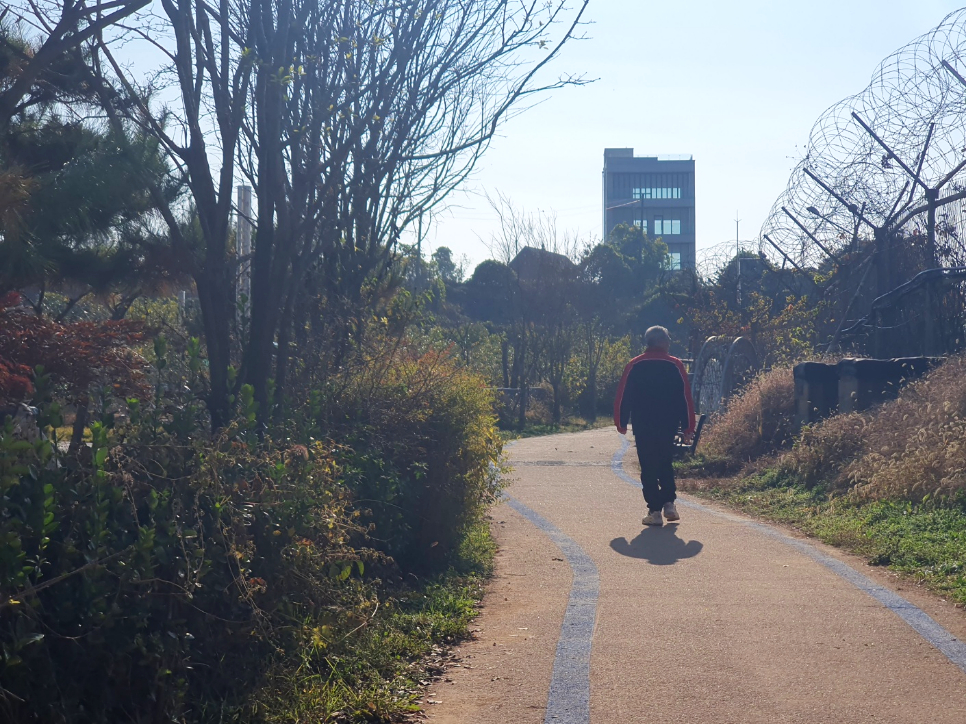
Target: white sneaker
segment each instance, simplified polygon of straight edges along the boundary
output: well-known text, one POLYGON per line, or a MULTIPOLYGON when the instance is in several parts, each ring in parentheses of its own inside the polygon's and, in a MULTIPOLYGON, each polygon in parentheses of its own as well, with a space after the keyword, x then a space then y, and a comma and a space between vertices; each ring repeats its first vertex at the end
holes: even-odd
POLYGON ((669 502, 664 505, 663 510, 664 515, 669 522, 676 521, 680 521, 680 516, 673 502, 669 502))
POLYGON ((642 525, 662 526, 663 522, 662 513, 660 509, 655 511, 650 511, 642 520, 642 525))

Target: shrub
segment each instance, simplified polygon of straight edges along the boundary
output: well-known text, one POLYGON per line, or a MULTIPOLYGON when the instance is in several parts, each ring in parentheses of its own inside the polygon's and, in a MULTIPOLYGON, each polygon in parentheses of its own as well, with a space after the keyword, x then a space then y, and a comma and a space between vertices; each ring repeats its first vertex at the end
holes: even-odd
POLYGON ((607 340, 603 342, 603 350, 601 356, 601 362, 597 375, 598 400, 597 413, 609 416, 612 414, 614 398, 625 366, 635 354, 640 354, 640 350, 634 351, 629 335, 614 341, 607 340))
POLYGON ((30 379, 31 371, 27 366, 13 363, 0 359, 0 405, 14 403, 27 399, 33 393, 33 386, 30 379))
POLYGON ((341 380, 330 381, 325 391, 317 393, 308 415, 315 423, 313 435, 327 434, 345 443, 338 456, 357 505, 373 528, 373 542, 407 570, 430 571, 445 565, 465 534, 482 517, 498 491, 498 479, 493 464, 498 460, 502 444, 495 427, 494 394, 483 379, 460 365, 445 352, 421 353, 405 345, 378 338, 341 380))
MULTIPOLYGON (((47 318, 35 316, 13 306, 17 301, 16 295, 12 294, 0 299, 0 358, 8 366, 20 369, 42 367, 57 383, 65 388, 70 399, 86 396, 92 386, 110 386, 121 396, 139 395, 143 393, 145 385, 146 363, 132 348, 144 340, 140 324, 128 321, 58 323, 47 318)), ((23 401, 18 399, 0 397, 0 403, 23 401)))
POLYGON ((540 383, 529 387, 527 401, 526 420, 528 425, 539 425, 548 426, 554 424, 552 409, 552 391, 548 383, 540 383))
MULTIPOLYGON (((317 387, 294 410, 279 406, 277 427, 259 426, 251 387, 239 389, 235 422, 212 436, 200 398, 206 384, 199 341, 188 340, 185 360, 175 360, 163 338, 153 345, 153 380, 139 373, 137 391, 154 382, 154 396, 129 397, 127 416, 106 415, 90 426, 91 445, 66 454, 53 440, 19 440, 9 419, 0 429, 0 722, 82 724, 121 721, 290 721, 281 692, 318 691, 325 714, 388 719, 412 704, 412 685, 401 682, 416 658, 466 624, 471 597, 457 595, 461 610, 438 625, 408 624, 424 614, 414 600, 405 615, 393 603, 423 594, 386 588, 377 576, 400 577, 390 554, 409 570, 437 570, 455 561, 478 533, 488 504, 495 499, 500 441, 493 426, 492 395, 482 380, 440 352, 418 353, 400 341, 379 340, 338 378, 317 387)), ((40 429, 54 432, 69 378, 40 373, 32 379, 40 429)), ((105 409, 125 404, 106 391, 105 409)), ((120 348, 112 359, 142 361, 120 348)), ((446 597, 438 593, 422 603, 434 608, 446 597)))
POLYGON ((794 383, 792 367, 778 367, 760 374, 737 396, 730 401, 726 410, 712 419, 702 447, 711 456, 727 458, 736 462, 744 462, 782 449, 791 445, 794 435, 795 414, 794 383))
POLYGON ((357 530, 330 446, 277 446, 270 440, 255 443, 244 423, 236 423, 208 444, 187 443, 137 415, 131 429, 113 432, 95 422, 87 464, 79 458, 59 465, 55 448, 46 439, 33 444, 13 439, 10 424, 0 433, 0 648, 0 675, 5 693, 0 705, 4 721, 98 722, 179 720, 216 702, 229 708, 244 701, 270 662, 289 645, 299 617, 324 611, 339 601, 339 580, 348 572, 361 572, 364 554, 349 544, 357 530))

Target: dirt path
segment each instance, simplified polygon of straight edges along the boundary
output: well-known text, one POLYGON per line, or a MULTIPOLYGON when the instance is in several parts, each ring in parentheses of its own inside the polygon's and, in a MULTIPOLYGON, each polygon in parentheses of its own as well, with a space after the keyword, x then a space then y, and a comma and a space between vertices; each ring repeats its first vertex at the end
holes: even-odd
POLYGON ((966 616, 931 596, 901 589, 894 577, 826 547, 810 545, 783 532, 681 498, 682 523, 642 529, 643 501, 639 491, 618 476, 610 463, 624 440, 612 430, 597 431, 523 440, 511 449, 513 506, 502 504, 495 513, 495 534, 500 547, 496 576, 477 626, 477 638, 461 648, 462 659, 430 693, 429 721, 440 723, 507 724, 548 722, 625 724, 662 716, 693 724, 708 722, 966 722, 966 648, 955 637, 966 638, 966 616), (580 641, 583 635, 590 650, 588 668, 580 641))

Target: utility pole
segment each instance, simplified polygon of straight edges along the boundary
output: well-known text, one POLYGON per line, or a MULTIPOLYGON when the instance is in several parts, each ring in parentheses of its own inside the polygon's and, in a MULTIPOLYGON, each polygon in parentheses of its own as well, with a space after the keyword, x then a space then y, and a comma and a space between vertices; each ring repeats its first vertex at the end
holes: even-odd
POLYGON ((421 212, 418 218, 416 265, 417 263, 416 282, 416 290, 421 292, 424 287, 424 264, 422 254, 423 228, 423 213, 421 212))
POLYGON ((738 212, 736 209, 736 258, 737 280, 737 293, 736 298, 738 309, 741 305, 741 263, 739 235, 739 227, 740 219, 737 218, 738 212))
POLYGON ((237 190, 237 245, 236 254, 239 259, 239 275, 238 282, 239 298, 238 313, 240 323, 248 318, 251 301, 251 262, 249 258, 251 254, 252 230, 252 188, 246 185, 238 185, 237 190))

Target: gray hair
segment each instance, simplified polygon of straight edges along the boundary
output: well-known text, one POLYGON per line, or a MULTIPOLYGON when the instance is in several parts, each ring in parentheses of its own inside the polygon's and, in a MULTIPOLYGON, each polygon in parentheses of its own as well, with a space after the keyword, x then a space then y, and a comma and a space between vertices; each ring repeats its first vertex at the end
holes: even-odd
POLYGON ((645 347, 670 347, 671 339, 668 330, 662 326, 652 326, 645 331, 644 338, 645 347))

